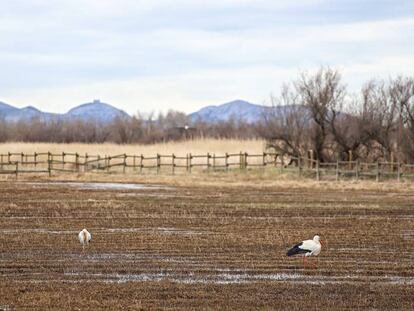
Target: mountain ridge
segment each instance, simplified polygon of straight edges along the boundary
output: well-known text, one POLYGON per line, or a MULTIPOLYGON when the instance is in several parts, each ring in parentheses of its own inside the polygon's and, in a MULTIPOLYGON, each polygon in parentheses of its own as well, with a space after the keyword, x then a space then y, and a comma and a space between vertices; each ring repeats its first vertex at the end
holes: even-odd
MULTIPOLYGON (((18 108, 0 101, 0 119, 11 122, 28 121, 34 118, 38 118, 43 121, 58 120, 74 120, 93 121, 97 122, 108 123, 118 117, 127 119, 132 117, 128 113, 109 104, 94 99, 93 101, 76 106, 61 114, 55 113, 44 112, 33 106, 27 106, 22 108, 18 108)), ((217 105, 209 105, 187 115, 191 122, 195 122, 200 121, 210 123, 224 122, 229 120, 242 121, 249 123, 254 123, 263 120, 263 115, 269 112, 272 107, 268 106, 254 104, 250 102, 241 99, 238 99, 217 105)))
POLYGON ((106 123, 110 122, 117 117, 126 118, 131 118, 126 112, 111 105, 104 103, 99 100, 94 100, 94 101, 76 106, 61 114, 57 113, 44 112, 33 106, 27 106, 22 108, 18 108, 6 103, 0 101, 0 118, 8 122, 28 121, 34 118, 39 118, 43 121, 49 121, 54 119, 59 120, 64 120, 79 119, 85 121, 96 121, 106 123))
POLYGON ((253 123, 261 120, 265 112, 272 107, 254 104, 244 100, 238 99, 218 105, 212 105, 206 106, 195 112, 188 115, 192 121, 202 121, 212 123, 214 123, 231 120, 229 119, 241 120, 249 123, 253 123))

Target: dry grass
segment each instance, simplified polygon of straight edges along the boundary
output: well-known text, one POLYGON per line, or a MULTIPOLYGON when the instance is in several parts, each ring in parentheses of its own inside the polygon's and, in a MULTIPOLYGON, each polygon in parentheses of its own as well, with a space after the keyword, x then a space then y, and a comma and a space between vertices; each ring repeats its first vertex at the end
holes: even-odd
MULTIPOLYGON (((68 187, 19 183, 2 183, 0 189, 0 243, 2 250, 0 265, 0 308, 21 309, 99 309, 240 310, 244 309, 321 310, 413 310, 414 264, 411 257, 414 244, 414 211, 411 207, 414 197, 412 188, 397 187, 392 184, 353 183, 324 183, 288 181, 270 184, 260 180, 232 183, 227 173, 219 186, 210 186, 197 177, 171 189, 133 190, 85 190, 68 187), (328 243, 320 255, 318 270, 303 270, 299 258, 285 257, 286 249, 294 243, 319 233, 328 243), (93 233, 93 241, 84 257, 76 235, 84 226, 93 233)), ((167 184, 178 177, 152 176, 167 184)))
POLYGON ((127 154, 142 154, 145 156, 152 156, 158 154, 169 154, 174 153, 177 155, 184 155, 188 153, 196 154, 217 153, 215 154, 233 153, 237 153, 241 151, 251 153, 259 153, 263 152, 264 141, 260 140, 211 139, 200 139, 196 140, 192 140, 176 142, 161 143, 149 145, 136 145, 132 144, 126 145, 108 144, 110 143, 100 144, 81 144, 77 143, 71 144, 28 143, 8 143, 0 144, 0 153, 14 152, 18 153, 22 152, 25 153, 44 152, 61 153, 63 152, 85 154, 83 153, 104 155, 127 154))
MULTIPOLYGON (((171 173, 157 174, 153 171, 141 174, 139 173, 129 173, 125 174, 119 173, 108 174, 100 172, 96 173, 90 172, 84 174, 62 173, 56 173, 50 177, 46 174, 39 174, 31 175, 29 174, 19 175, 18 180, 23 181, 60 181, 62 180, 76 182, 109 182, 132 183, 147 183, 185 187, 193 186, 204 187, 220 187, 224 188, 243 187, 249 187, 257 189, 281 188, 294 189, 314 189, 338 191, 342 192, 347 191, 382 191, 405 192, 414 191, 414 181, 402 179, 400 182, 392 179, 386 181, 378 182, 374 180, 359 180, 347 179, 339 181, 325 180, 317 181, 313 178, 309 178, 299 177, 296 172, 288 172, 280 173, 279 169, 268 167, 265 169, 254 169, 247 171, 241 171, 237 169, 229 170, 228 172, 222 171, 211 172, 194 170, 193 172, 188 174, 183 172, 172 175, 171 173)), ((15 181, 16 177, 13 175, 0 175, 0 181, 15 181)))

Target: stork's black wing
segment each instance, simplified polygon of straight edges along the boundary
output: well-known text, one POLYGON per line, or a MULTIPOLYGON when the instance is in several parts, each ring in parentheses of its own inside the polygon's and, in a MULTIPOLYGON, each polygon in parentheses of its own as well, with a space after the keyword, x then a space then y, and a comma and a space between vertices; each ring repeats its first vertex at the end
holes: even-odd
POLYGON ((312 251, 310 250, 304 249, 299 246, 302 246, 303 244, 303 242, 301 242, 297 244, 287 251, 287 256, 292 256, 300 254, 308 253, 312 251))

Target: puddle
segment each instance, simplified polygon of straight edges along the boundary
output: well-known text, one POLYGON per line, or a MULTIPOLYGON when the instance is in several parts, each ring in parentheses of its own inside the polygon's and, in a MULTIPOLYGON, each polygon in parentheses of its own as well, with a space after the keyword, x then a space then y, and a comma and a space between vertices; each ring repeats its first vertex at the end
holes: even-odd
POLYGON ((63 275, 76 278, 74 281, 79 282, 83 280, 88 281, 93 280, 98 281, 102 281, 106 283, 114 283, 141 282, 150 281, 154 282, 167 281, 186 284, 195 284, 199 283, 206 284, 241 284, 265 281, 286 282, 290 282, 310 284, 317 284, 321 285, 351 282, 379 282, 394 285, 410 285, 414 284, 414 277, 379 276, 373 277, 366 277, 347 275, 349 276, 314 276, 299 274, 278 273, 270 274, 227 273, 198 274, 191 272, 187 274, 179 274, 171 272, 160 272, 132 274, 122 274, 114 273, 110 274, 98 273, 86 273, 70 272, 63 275))
POLYGON ((168 228, 160 227, 156 229, 162 233, 167 234, 173 234, 190 235, 197 235, 204 234, 207 232, 203 232, 191 230, 174 228, 168 228))
MULTIPOLYGON (((123 233, 146 232, 159 232, 162 234, 166 234, 170 235, 174 234, 181 235, 196 235, 207 234, 208 232, 203 231, 199 231, 188 229, 173 228, 173 227, 168 228, 160 227, 153 228, 102 228, 91 230, 92 234, 104 235, 108 233, 123 233)), ((72 230, 53 230, 38 228, 26 228, 22 229, 0 229, 0 233, 6 234, 25 233, 32 233, 55 234, 78 234, 80 231, 72 230)))
POLYGON ((390 283, 395 284, 410 285, 414 285, 414 278, 404 277, 391 277, 390 279, 390 283))
POLYGON ((35 187, 38 186, 47 186, 70 187, 91 190, 127 190, 160 189, 171 189, 171 187, 162 186, 158 185, 136 184, 130 183, 116 183, 86 182, 88 183, 80 182, 32 182, 32 183, 28 182, 23 184, 31 185, 35 187))
POLYGON ((287 274, 283 273, 275 274, 246 274, 238 273, 234 274, 226 273, 197 275, 191 272, 184 275, 176 274, 172 272, 145 273, 133 274, 121 274, 115 273, 111 274, 95 273, 84 273, 70 272, 63 275, 77 278, 79 277, 89 279, 94 279, 99 281, 103 281, 107 283, 124 283, 134 281, 151 281, 155 282, 164 281, 168 281, 187 284, 203 283, 208 284, 236 284, 252 282, 264 280, 284 281, 291 280, 297 280, 304 276, 293 274, 287 274))
POLYGON ((99 230, 100 232, 105 231, 112 233, 116 233, 120 232, 123 233, 140 232, 150 231, 152 229, 148 228, 109 228, 107 229, 101 229, 99 230))
MULTIPOLYGON (((67 269, 62 273, 57 273, 52 275, 42 272, 38 272, 15 274, 2 274, 0 278, 12 277, 17 281, 42 282, 66 282, 83 283, 92 282, 115 283, 142 282, 159 282, 163 281, 187 284, 242 284, 262 282, 286 282, 298 284, 315 284, 319 285, 340 284, 371 283, 376 283, 393 286, 396 285, 414 285, 414 276, 381 275, 376 276, 358 275, 322 275, 317 272, 310 274, 291 273, 287 272, 271 273, 255 273, 253 270, 221 268, 215 268, 206 270, 188 271, 178 271, 174 268, 158 269, 154 270, 150 269, 140 273, 120 273, 114 272, 108 273, 79 271, 79 267, 72 269, 67 269)), ((107 257, 113 259, 122 259, 112 254, 102 254, 102 257, 107 257)), ((137 254, 128 254, 127 257, 131 256, 135 257, 137 254)), ((123 254, 124 260, 126 254, 123 254)))
POLYGON ((62 231, 52 230, 42 229, 32 228, 30 229, 1 229, 0 232, 6 234, 25 233, 36 233, 55 234, 76 234, 79 232, 75 231, 71 231, 63 230, 62 231))
POLYGON ((123 233, 140 232, 159 232, 163 234, 168 234, 189 235, 195 235, 206 234, 209 232, 202 231, 198 231, 189 229, 171 228, 158 227, 156 228, 114 228, 102 229, 99 231, 106 231, 111 233, 115 233, 119 232, 123 233))
MULTIPOLYGON (((174 198, 176 199, 181 198, 185 198, 194 197, 192 196, 188 196, 172 194, 164 193, 156 192, 158 193, 154 193, 128 192, 122 192, 115 195, 118 197, 136 197, 143 196, 148 197, 167 198, 174 198)), ((152 187, 151 189, 156 189, 169 190, 173 189, 171 187, 167 187, 159 188, 152 187)))

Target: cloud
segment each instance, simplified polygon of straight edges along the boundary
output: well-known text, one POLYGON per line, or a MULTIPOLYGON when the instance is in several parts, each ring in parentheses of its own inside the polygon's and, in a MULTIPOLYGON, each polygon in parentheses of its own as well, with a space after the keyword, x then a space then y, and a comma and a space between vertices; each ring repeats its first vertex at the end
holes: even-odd
POLYGON ((0 69, 0 99, 18 105, 32 104, 47 110, 62 112, 77 104, 97 98, 116 105, 128 111, 174 108, 190 112, 205 104, 212 104, 238 98, 261 102, 272 92, 277 94, 283 81, 292 80, 300 70, 309 70, 325 65, 341 68, 351 90, 357 90, 367 77, 408 74, 414 58, 414 17, 408 14, 413 7, 405 1, 348 1, 308 0, 292 1, 244 0, 225 0, 213 2, 183 0, 135 1, 129 0, 71 1, 18 0, 4 3, 0 14, 0 69))

